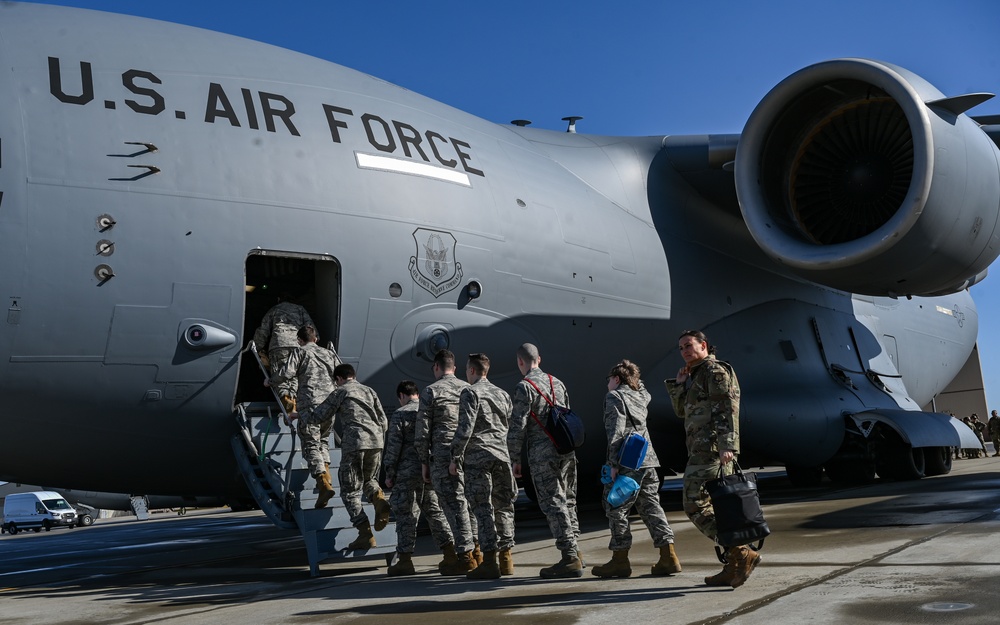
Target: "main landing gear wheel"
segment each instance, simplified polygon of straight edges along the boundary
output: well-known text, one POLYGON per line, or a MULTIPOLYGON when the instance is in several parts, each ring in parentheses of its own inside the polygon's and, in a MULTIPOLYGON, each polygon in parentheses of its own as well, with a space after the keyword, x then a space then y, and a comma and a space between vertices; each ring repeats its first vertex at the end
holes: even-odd
POLYGON ((924 448, 925 470, 923 475, 927 476, 945 475, 951 472, 953 460, 952 451, 950 447, 934 447, 930 448, 924 448))
POLYGON ((924 448, 915 448, 903 442, 896 434, 893 440, 886 440, 886 444, 882 449, 877 462, 877 472, 881 477, 898 481, 905 481, 921 479, 925 476, 925 459, 924 448))

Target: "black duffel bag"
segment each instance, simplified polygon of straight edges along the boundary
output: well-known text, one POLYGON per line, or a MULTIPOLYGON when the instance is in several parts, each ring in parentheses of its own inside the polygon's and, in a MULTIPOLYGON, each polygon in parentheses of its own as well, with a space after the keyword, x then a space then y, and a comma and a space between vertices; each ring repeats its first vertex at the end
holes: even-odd
POLYGON ((717 527, 717 543, 726 548, 757 543, 754 549, 759 550, 770 531, 760 505, 756 473, 744 473, 734 459, 734 471, 732 475, 723 476, 721 465, 718 478, 705 483, 705 487, 712 501, 717 527))

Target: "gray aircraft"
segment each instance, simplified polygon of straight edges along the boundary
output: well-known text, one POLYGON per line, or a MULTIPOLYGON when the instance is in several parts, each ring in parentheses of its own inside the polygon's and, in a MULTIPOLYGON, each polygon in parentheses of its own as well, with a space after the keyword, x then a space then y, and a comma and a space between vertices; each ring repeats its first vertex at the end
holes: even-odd
POLYGON ((525 341, 539 345, 545 369, 566 381, 575 410, 588 422, 588 441, 580 451, 582 489, 595 488, 605 448, 601 417, 606 372, 623 357, 640 364, 654 398, 651 407, 660 458, 675 469, 684 465, 683 435, 661 382, 681 367, 676 337, 689 327, 703 329, 738 373, 743 391, 742 434, 746 462, 781 462, 799 479, 814 479, 823 467, 836 479, 915 478, 949 471, 952 446, 968 446, 969 430, 927 407, 975 352, 978 318, 969 290, 1000 252, 997 127, 983 126, 964 113, 988 95, 947 97, 915 74, 889 63, 846 58, 812 65, 786 78, 762 100, 740 135, 607 137, 492 123, 355 71, 279 48, 217 33, 137 18, 50 6, 2 3, 0 15, 0 292, 9 311, 0 327, 0 479, 96 491, 242 499, 248 492, 231 447, 239 406, 272 398, 246 345, 278 292, 290 293, 309 310, 321 334, 389 406, 399 379, 429 383, 435 351, 488 352, 494 363, 491 380, 511 390, 516 382, 515 349, 525 341), (76 463, 79 448, 101 462, 76 463))

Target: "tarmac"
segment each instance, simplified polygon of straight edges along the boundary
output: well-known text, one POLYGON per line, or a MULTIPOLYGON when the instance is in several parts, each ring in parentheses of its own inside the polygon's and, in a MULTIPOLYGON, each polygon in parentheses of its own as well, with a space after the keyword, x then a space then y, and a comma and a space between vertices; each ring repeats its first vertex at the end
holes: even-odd
MULTIPOLYGON (((149 521, 104 518, 91 527, 0 536, 0 623, 322 623, 438 625, 484 621, 518 624, 619 624, 636 623, 774 625, 779 624, 882 624, 985 625, 1000 622, 1000 458, 956 460, 951 474, 912 482, 877 482, 870 486, 844 487, 825 482, 815 489, 793 488, 780 472, 762 472, 760 491, 771 533, 764 546, 762 563, 743 587, 737 589, 706 587, 702 579, 721 569, 710 541, 700 535, 682 513, 677 488, 662 493, 684 572, 666 578, 648 574, 658 555, 639 517, 633 517, 632 578, 604 580, 589 574, 575 580, 541 580, 537 571, 559 559, 545 521, 534 507, 519 505, 513 576, 487 582, 440 576, 435 569, 440 557, 426 534, 418 538, 417 576, 388 578, 384 558, 324 562, 319 577, 310 577, 300 537, 272 526, 260 512, 236 513, 223 510, 191 510, 186 516, 156 515, 149 521)), ((597 508, 583 511, 581 546, 588 565, 609 559, 606 519, 597 508)))

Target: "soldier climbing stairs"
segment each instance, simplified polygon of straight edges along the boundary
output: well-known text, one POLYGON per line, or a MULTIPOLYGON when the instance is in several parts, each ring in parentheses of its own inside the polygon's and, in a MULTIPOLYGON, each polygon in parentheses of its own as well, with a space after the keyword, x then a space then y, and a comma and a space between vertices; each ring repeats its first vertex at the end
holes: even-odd
MULTIPOLYGON (((349 550, 348 546, 358 535, 358 530, 352 526, 349 515, 340 497, 340 486, 337 477, 342 452, 330 442, 330 471, 336 494, 323 509, 314 508, 317 497, 316 483, 300 450, 296 434, 290 426, 285 424, 286 417, 279 403, 249 402, 237 405, 235 414, 238 430, 230 442, 242 474, 256 502, 272 522, 280 528, 299 531, 305 543, 311 575, 318 575, 320 562, 331 559, 358 558, 384 554, 388 563, 395 551, 396 536, 394 523, 390 523, 381 531, 373 531, 377 546, 366 550, 349 550)), ((374 507, 366 503, 364 507, 369 519, 375 521, 374 507)))

